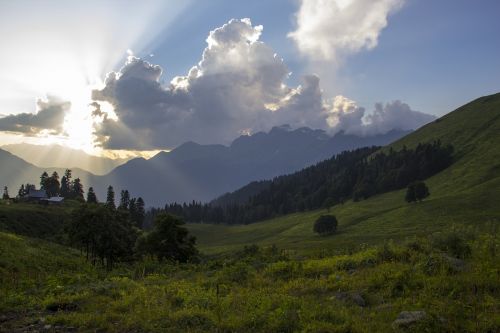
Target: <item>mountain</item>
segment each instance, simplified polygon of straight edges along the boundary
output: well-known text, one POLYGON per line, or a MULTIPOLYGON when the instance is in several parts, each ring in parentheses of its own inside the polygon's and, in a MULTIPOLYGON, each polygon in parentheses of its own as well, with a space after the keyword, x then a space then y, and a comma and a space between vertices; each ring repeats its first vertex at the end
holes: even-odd
POLYGON ((25 160, 32 164, 42 168, 68 168, 73 169, 77 167, 97 175, 103 175, 108 173, 113 169, 129 160, 130 159, 112 159, 103 157, 99 157, 87 154, 84 151, 73 149, 59 145, 37 145, 23 143, 19 144, 2 145, 3 149, 25 160))
POLYGON ((276 176, 293 172, 330 157, 342 151, 364 146, 383 145, 396 140, 409 132, 392 131, 383 135, 360 137, 343 133, 330 136, 323 131, 304 128, 292 130, 287 126, 274 127, 269 133, 260 132, 250 136, 242 136, 233 141, 230 146, 216 145, 202 145, 192 142, 188 142, 169 152, 162 152, 148 160, 140 158, 134 159, 116 168, 106 176, 94 178, 93 184, 101 198, 105 195, 105 185, 112 184, 117 192, 121 189, 127 189, 135 196, 142 196, 148 205, 161 206, 168 202, 207 201, 244 185, 251 181, 272 178, 276 176))
POLYGON ((465 230, 476 232, 487 232, 495 235, 500 215, 500 206, 497 201, 500 195, 500 93, 483 97, 469 103, 381 149, 383 151, 402 151, 404 147, 414 149, 420 144, 431 143, 439 140, 443 146, 452 145, 454 148, 452 164, 440 172, 426 179, 431 195, 421 203, 409 204, 405 202, 405 188, 373 196, 365 200, 347 202, 333 206, 330 210, 321 209, 291 214, 249 225, 233 226, 202 224, 190 224, 190 229, 196 236, 202 250, 209 253, 234 250, 248 244, 268 246, 275 244, 279 247, 308 251, 316 249, 337 251, 362 244, 378 244, 389 239, 400 241, 410 237, 425 236, 435 232, 442 232, 454 230, 459 233, 465 230), (313 233, 312 226, 315 220, 323 214, 334 214, 339 220, 338 234, 332 237, 319 237, 313 233))
MULTIPOLYGON (((40 176, 45 170, 50 174, 54 171, 58 172, 60 178, 64 174, 65 168, 40 168, 22 159, 7 151, 0 149, 0 186, 7 186, 9 190, 9 194, 13 197, 17 195, 17 192, 21 184, 30 183, 39 186, 40 176)), ((96 181, 97 177, 87 171, 77 168, 73 168, 72 171, 73 178, 80 177, 84 185, 86 185, 96 181)))

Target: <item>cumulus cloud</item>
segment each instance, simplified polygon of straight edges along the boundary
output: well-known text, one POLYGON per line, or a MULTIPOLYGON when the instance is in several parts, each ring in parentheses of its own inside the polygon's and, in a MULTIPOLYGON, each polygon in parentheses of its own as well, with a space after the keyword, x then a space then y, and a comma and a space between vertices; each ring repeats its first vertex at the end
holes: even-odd
POLYGON ((370 119, 354 102, 342 97, 331 100, 324 99, 319 77, 314 75, 304 76, 299 87, 290 87, 285 83, 289 76, 289 71, 284 62, 269 46, 259 40, 263 26, 253 26, 249 19, 233 20, 210 32, 205 49, 199 63, 191 68, 187 75, 173 78, 167 86, 161 83, 163 68, 131 55, 119 72, 112 72, 107 75, 104 88, 92 92, 95 117, 101 119, 96 124, 97 143, 105 148, 114 149, 132 149, 136 150, 172 148, 189 140, 206 143, 228 143, 242 133, 249 133, 270 129, 274 126, 289 124, 292 128, 305 126, 328 130, 333 133, 342 130, 360 133, 368 132, 365 122, 372 124, 369 131, 383 131, 405 117, 397 118, 393 115, 397 108, 382 107, 380 112, 376 109, 370 119), (108 102, 113 106, 116 117, 111 117, 99 107, 101 102, 108 102), (386 121, 392 121, 391 125, 384 126, 386 121))
POLYGON ((371 49, 377 46, 380 33, 387 25, 388 16, 400 8, 404 0, 301 0, 300 9, 296 15, 297 29, 288 35, 294 40, 301 53, 315 60, 336 60, 344 54, 355 53, 363 49, 371 49))
POLYGON ((0 131, 4 131, 21 133, 25 135, 36 135, 43 131, 47 131, 51 134, 63 134, 63 125, 65 114, 71 108, 71 103, 60 99, 54 96, 47 96, 46 100, 39 99, 37 102, 37 113, 23 113, 12 115, 8 115, 0 119, 0 131))
POLYGON ((328 115, 326 119, 328 124, 330 133, 335 133, 342 131, 348 134, 354 134, 363 136, 387 133, 392 130, 414 130, 436 119, 435 116, 417 111, 411 109, 409 105, 398 100, 386 104, 376 103, 374 109, 371 113, 367 113, 365 108, 358 106, 356 102, 343 96, 337 96, 329 103, 327 111, 328 115))
POLYGON ((118 73, 112 72, 106 77, 104 89, 93 91, 93 100, 98 101, 106 101, 112 104, 119 120, 105 119, 96 131, 101 145, 108 148, 132 148, 136 149, 173 147, 188 140, 208 142, 227 142, 246 129, 251 128, 255 130, 265 129, 277 121, 287 98, 296 102, 306 95, 302 88, 292 89, 285 84, 289 71, 281 58, 268 46, 259 40, 263 26, 252 26, 249 19, 231 21, 209 33, 201 61, 189 71, 186 76, 175 77, 166 88, 159 83, 163 69, 131 55, 118 73), (124 140, 123 129, 129 129, 128 134, 141 138, 124 140), (131 141, 136 146, 130 147, 131 141))

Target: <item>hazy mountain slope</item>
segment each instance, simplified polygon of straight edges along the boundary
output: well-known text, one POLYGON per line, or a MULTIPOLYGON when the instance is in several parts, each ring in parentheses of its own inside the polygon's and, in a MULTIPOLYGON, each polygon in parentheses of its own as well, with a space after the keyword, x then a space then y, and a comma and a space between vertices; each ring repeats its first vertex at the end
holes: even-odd
POLYGON ((186 143, 168 153, 162 152, 150 159, 134 159, 118 167, 106 176, 93 178, 92 183, 97 189, 100 197, 104 196, 106 184, 112 184, 116 191, 126 188, 135 196, 142 196, 148 205, 163 206, 166 202, 203 201, 207 201, 244 185, 251 181, 270 178, 295 171, 329 157, 344 150, 363 146, 387 144, 401 137, 408 132, 392 131, 386 134, 370 137, 359 137, 342 133, 330 137, 323 131, 306 128, 291 130, 285 126, 273 128, 269 133, 257 133, 251 136, 243 136, 235 140, 230 146, 214 145, 201 145, 191 142, 186 143))
MULTIPOLYGON (((40 175, 46 170, 50 175, 54 171, 58 172, 60 178, 64 174, 65 168, 39 168, 12 154, 4 150, 0 149, 0 186, 8 186, 10 195, 15 197, 21 184, 29 183, 34 184, 38 187, 40 180, 40 175)), ((73 178, 80 177, 85 187, 87 191, 87 185, 96 181, 96 177, 89 172, 76 168, 72 169, 73 178)))
POLYGON ((113 159, 89 155, 82 151, 58 145, 35 145, 23 143, 19 144, 4 145, 1 148, 27 161, 32 164, 42 168, 79 168, 98 175, 103 175, 108 173, 116 167, 124 163, 130 159, 113 159))
POLYGON ((500 223, 500 207, 497 202, 500 194, 500 124, 500 93, 478 99, 458 109, 412 133, 385 148, 401 149, 404 145, 411 147, 421 142, 428 142, 439 139, 455 147, 455 160, 451 167, 426 180, 432 195, 420 204, 407 204, 404 200, 405 189, 376 196, 360 202, 348 202, 334 207, 331 212, 339 218, 339 234, 325 239, 312 233, 312 226, 318 215, 328 213, 324 210, 294 214, 246 226, 219 226, 195 224, 189 226, 196 235, 203 250, 207 252, 220 252, 234 249, 250 243, 264 244, 299 249, 304 252, 319 248, 328 249, 339 249, 365 243, 376 243, 389 239, 399 240, 416 235, 423 235, 436 231, 453 228, 460 225, 467 225, 481 228, 500 223))

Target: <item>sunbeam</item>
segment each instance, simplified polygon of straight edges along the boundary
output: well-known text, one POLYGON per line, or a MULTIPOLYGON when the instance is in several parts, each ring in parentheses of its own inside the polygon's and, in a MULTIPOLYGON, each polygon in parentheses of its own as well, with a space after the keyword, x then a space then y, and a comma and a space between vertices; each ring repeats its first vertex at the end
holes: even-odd
MULTIPOLYGON (((148 7, 132 1, 118 1, 96 2, 94 6, 89 6, 88 2, 78 4, 64 1, 55 1, 48 4, 39 2, 32 4, 29 12, 26 12, 26 6, 19 2, 11 2, 2 4, 3 17, 9 18, 0 22, 0 33, 3 45, 8 45, 9 51, 0 53, 0 88, 4 97, 0 97, 0 109, 2 114, 35 113, 34 102, 49 95, 71 103, 71 107, 65 116, 62 133, 54 134, 41 131, 36 134, 37 142, 56 143, 93 153, 98 152, 93 143, 91 108, 89 107, 91 90, 102 85, 106 73, 117 69, 130 49, 137 53, 148 52, 161 32, 163 38, 167 29, 189 5, 188 1, 179 2, 154 0, 148 2, 148 7), (17 103, 11 102, 14 97, 17 103)), ((31 141, 28 138, 2 132, 2 142, 31 141)))

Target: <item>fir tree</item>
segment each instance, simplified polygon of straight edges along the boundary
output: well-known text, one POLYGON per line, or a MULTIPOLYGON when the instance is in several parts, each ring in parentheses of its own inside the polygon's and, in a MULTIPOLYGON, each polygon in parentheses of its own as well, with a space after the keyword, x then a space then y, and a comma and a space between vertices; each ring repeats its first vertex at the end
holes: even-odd
POLYGON ((107 192, 106 205, 109 208, 113 210, 117 209, 116 208, 115 201, 115 195, 113 187, 110 185, 108 188, 107 192))
POLYGON ((97 197, 94 191, 93 187, 89 187, 87 194, 87 203, 91 203, 96 204, 98 203, 97 197))

